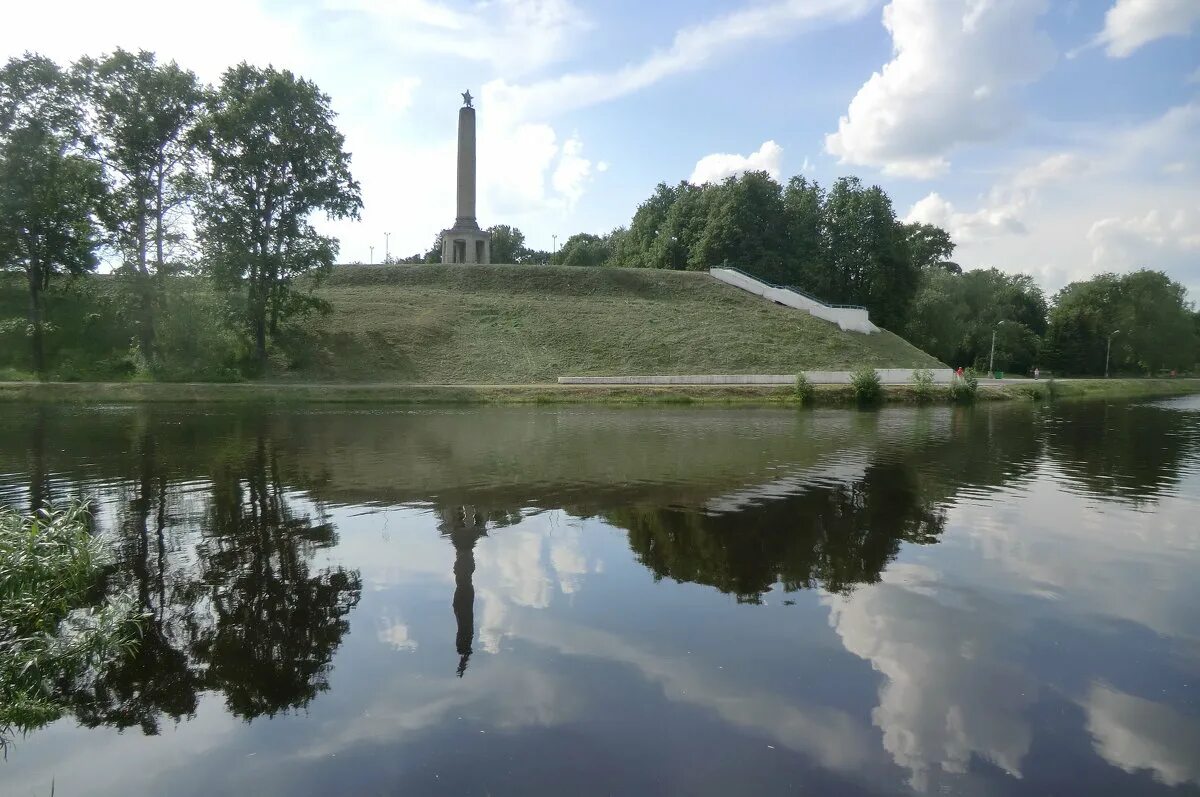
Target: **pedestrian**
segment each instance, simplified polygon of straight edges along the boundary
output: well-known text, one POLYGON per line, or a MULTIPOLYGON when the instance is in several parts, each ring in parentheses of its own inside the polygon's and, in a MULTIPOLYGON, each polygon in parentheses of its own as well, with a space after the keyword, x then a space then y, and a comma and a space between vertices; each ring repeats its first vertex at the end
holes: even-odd
POLYGON ((964 370, 962 366, 959 366, 955 373, 956 377, 960 378, 960 379, 964 377, 964 370))
POLYGON ((1040 375, 1040 368, 1036 367, 1035 367, 1033 372, 1033 376, 1035 380, 1039 379, 1040 375))

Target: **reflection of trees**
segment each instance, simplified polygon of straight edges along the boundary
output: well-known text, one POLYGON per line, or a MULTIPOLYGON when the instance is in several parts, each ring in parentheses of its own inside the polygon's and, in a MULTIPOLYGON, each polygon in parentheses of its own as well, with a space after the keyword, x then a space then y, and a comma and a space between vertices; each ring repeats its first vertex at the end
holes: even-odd
POLYGON ((754 603, 777 581, 788 591, 818 586, 841 593, 859 584, 877 582, 885 566, 895 557, 902 541, 926 543, 935 541, 942 530, 945 515, 922 499, 915 470, 900 462, 888 462, 869 466, 861 479, 832 485, 816 484, 787 497, 747 507, 735 513, 708 514, 700 510, 677 508, 628 509, 606 514, 608 521, 628 529, 631 548, 656 577, 708 584, 754 603))
POLYGON ((1155 407, 1089 403, 1065 406, 1049 425, 1047 437, 1047 452, 1069 479, 1089 494, 1117 498, 1139 503, 1154 499, 1166 488, 1178 482, 1180 468, 1189 451, 1200 437, 1200 431, 1194 415, 1155 407))
POLYGON ((113 576, 117 586, 131 589, 146 616, 144 639, 135 656, 100 680, 89 694, 76 696, 76 715, 87 725, 139 726, 147 733, 156 733, 160 715, 177 719, 194 713, 200 691, 222 691, 232 712, 247 719, 304 706, 327 687, 332 658, 348 628, 347 616, 362 594, 359 574, 336 566, 314 571, 309 562, 320 550, 337 542, 333 525, 297 510, 283 488, 275 450, 260 433, 252 450, 218 466, 202 508, 190 517, 199 523, 199 538, 187 520, 188 500, 182 488, 169 489, 155 459, 155 438, 146 432, 140 442, 140 478, 122 503, 120 560, 113 576))

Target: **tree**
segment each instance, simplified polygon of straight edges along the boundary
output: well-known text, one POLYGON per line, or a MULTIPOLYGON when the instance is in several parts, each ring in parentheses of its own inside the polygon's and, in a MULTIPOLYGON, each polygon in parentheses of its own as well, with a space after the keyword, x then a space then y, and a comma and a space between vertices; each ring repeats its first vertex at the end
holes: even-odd
POLYGON ((569 237, 558 253, 558 262, 563 265, 573 266, 596 267, 603 265, 609 258, 610 252, 606 239, 593 234, 579 233, 569 237))
POLYGON ((56 274, 79 275, 97 266, 95 213, 103 193, 99 166, 80 154, 78 103, 66 75, 52 60, 30 54, 10 60, 0 72, 0 270, 23 270, 29 295, 28 320, 33 369, 41 376, 46 371, 44 294, 56 274))
POLYGON ((986 369, 991 361, 992 332, 996 332, 995 365, 998 369, 1026 373, 1037 363, 1046 322, 1046 302, 1041 290, 1029 275, 1011 275, 994 268, 976 270, 959 275, 938 265, 922 269, 919 286, 911 306, 904 334, 915 344, 950 365, 973 365, 981 370, 986 369))
POLYGON ((823 234, 822 208, 825 200, 825 193, 815 181, 809 181, 802 176, 794 176, 788 182, 783 192, 783 200, 786 223, 787 249, 784 266, 787 274, 786 283, 798 285, 817 294, 824 294, 822 285, 829 281, 823 273, 827 254, 823 234))
POLYGON ((1072 283, 1055 295, 1046 336, 1048 356, 1056 369, 1064 372, 1094 374, 1104 373, 1106 358, 1111 371, 1138 371, 1150 373, 1169 368, 1184 369, 1194 366, 1197 342, 1191 308, 1186 301, 1186 289, 1159 271, 1141 270, 1123 275, 1101 274, 1089 280, 1072 283))
POLYGON ((494 225, 487 230, 491 235, 490 254, 492 263, 515 264, 524 262, 528 252, 525 246, 525 236, 519 229, 508 225, 494 225))
POLYGON ((681 184, 678 189, 660 182, 651 197, 639 205, 629 226, 628 234, 629 240, 628 261, 622 261, 621 265, 636 267, 664 267, 650 261, 650 254, 665 226, 668 214, 678 197, 678 193, 687 184, 681 184))
POLYGON ((260 368, 266 364, 268 333, 275 335, 280 321, 294 314, 324 306, 315 296, 297 291, 296 278, 309 274, 318 283, 332 268, 338 248, 336 239, 318 234, 308 221, 313 213, 322 212, 330 218, 357 218, 361 203, 359 186, 350 175, 350 155, 344 151, 344 137, 336 128, 329 98, 315 84, 284 71, 242 64, 227 70, 198 129, 197 143, 209 162, 208 186, 201 199, 201 237, 208 267, 219 282, 245 290, 247 322, 260 368))
POLYGON ((143 352, 153 356, 154 322, 161 286, 154 278, 165 273, 167 256, 184 238, 182 215, 193 193, 196 151, 188 136, 199 115, 204 93, 194 73, 180 68, 175 62, 159 65, 153 53, 144 51, 134 54, 120 49, 101 59, 82 58, 75 70, 90 106, 86 138, 103 162, 108 190, 102 220, 123 260, 124 269, 137 279, 141 314, 140 329, 143 352))
POLYGON ((961 268, 948 260, 953 253, 955 246, 948 232, 933 225, 921 223, 902 224, 911 260, 918 268, 941 268, 948 271, 961 273, 961 268))
POLYGON ((766 172, 756 171, 728 178, 718 186, 708 186, 702 189, 708 196, 707 211, 701 233, 691 248, 693 253, 689 258, 689 267, 707 268, 724 263, 731 263, 769 281, 785 282, 784 256, 786 237, 785 213, 781 187, 766 172))

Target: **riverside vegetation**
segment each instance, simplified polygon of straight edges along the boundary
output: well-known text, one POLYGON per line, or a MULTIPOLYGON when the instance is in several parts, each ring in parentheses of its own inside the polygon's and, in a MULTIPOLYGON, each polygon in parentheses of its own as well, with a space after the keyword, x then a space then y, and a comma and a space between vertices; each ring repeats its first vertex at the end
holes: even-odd
POLYGON ((92 535, 86 508, 77 503, 60 510, 44 508, 26 516, 0 505, 0 748, 6 745, 15 733, 23 733, 57 719, 66 709, 66 695, 79 692, 132 650, 137 638, 137 621, 128 597, 97 594, 101 575, 108 562, 108 550, 101 540, 92 535))
MULTIPOLYGON (((563 374, 793 372, 804 369, 989 363, 994 331, 996 368, 1020 374, 1039 363, 1059 373, 1099 374, 1108 358, 1113 372, 1141 375, 1192 368, 1197 359, 1197 315, 1179 285, 1160 272, 1143 271, 1071 284, 1048 302, 1030 277, 989 269, 965 272, 951 260, 955 245, 944 229, 899 221, 885 191, 848 176, 825 188, 800 176, 782 183, 755 171, 713 185, 660 184, 624 227, 604 236, 576 234, 553 257, 527 248, 517 228, 495 226, 495 258, 528 265, 500 271, 435 266, 335 270, 339 241, 315 232, 313 217, 355 218, 362 202, 329 98, 312 82, 285 70, 234 65, 211 87, 176 62, 162 63, 151 53, 118 51, 65 66, 33 53, 10 60, 0 71, 0 270, 13 275, 0 286, 0 379, 210 381, 265 379, 479 383, 545 382, 563 374), (700 275, 665 275, 728 264, 834 301, 865 304, 876 321, 916 343, 916 349, 893 335, 852 337, 809 317, 704 285, 700 275)), ((407 260, 436 261, 434 251, 407 260)))

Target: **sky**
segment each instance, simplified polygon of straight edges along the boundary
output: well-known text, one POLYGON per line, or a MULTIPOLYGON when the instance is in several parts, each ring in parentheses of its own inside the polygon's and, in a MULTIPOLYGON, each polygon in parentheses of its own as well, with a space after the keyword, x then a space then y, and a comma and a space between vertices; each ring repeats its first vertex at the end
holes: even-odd
POLYGON ((292 70, 315 81, 331 98, 364 199, 361 219, 319 225, 340 238, 344 263, 426 251, 455 215, 454 153, 460 92, 471 89, 478 112, 479 223, 517 225, 533 247, 549 249, 576 232, 603 233, 627 223, 658 182, 713 181, 746 169, 764 169, 782 180, 799 173, 825 184, 847 174, 885 187, 902 219, 939 224, 954 236, 959 264, 1032 274, 1049 292, 1093 274, 1147 267, 1164 270, 1200 301, 1200 0, 426 0, 211 0, 199 4, 150 0, 0 0, 0 59, 34 50, 64 63, 119 48, 152 50, 215 83, 225 68, 243 60, 292 70))

